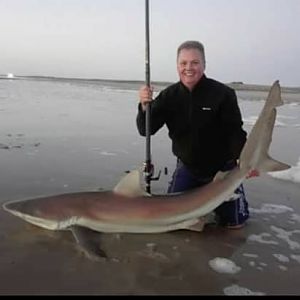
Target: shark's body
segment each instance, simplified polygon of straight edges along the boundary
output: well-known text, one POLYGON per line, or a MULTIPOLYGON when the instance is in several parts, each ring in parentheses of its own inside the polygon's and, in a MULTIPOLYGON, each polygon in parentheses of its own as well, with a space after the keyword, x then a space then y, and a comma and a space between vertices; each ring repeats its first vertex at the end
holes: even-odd
POLYGON ((288 165, 275 161, 269 157, 268 152, 272 138, 272 134, 276 117, 276 107, 282 105, 280 86, 277 80, 272 87, 263 109, 248 138, 240 156, 240 162, 238 167, 226 173, 219 173, 214 181, 202 187, 181 194, 153 195, 146 194, 140 187, 139 172, 135 170, 123 178, 113 191, 103 192, 86 192, 53 196, 5 203, 3 208, 13 214, 31 223, 44 228, 54 230, 72 229, 78 241, 80 236, 80 228, 88 228, 99 232, 156 233, 185 229, 200 231, 203 226, 203 217, 211 212, 221 204, 231 198, 235 190, 245 179, 251 170, 255 170, 260 173, 288 169, 288 165))

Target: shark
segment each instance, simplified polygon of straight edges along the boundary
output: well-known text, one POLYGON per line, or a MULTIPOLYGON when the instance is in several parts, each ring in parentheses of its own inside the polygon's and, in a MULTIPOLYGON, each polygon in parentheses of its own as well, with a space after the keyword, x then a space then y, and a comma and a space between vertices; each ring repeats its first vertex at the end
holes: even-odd
POLYGON ((273 131, 276 119, 277 107, 283 105, 279 80, 272 85, 261 112, 249 135, 240 155, 238 165, 233 169, 224 173, 220 172, 216 175, 213 181, 204 186, 181 193, 158 195, 146 193, 141 183, 141 174, 140 170, 134 170, 122 178, 112 191, 93 191, 62 194, 15 201, 10 201, 3 204, 4 210, 30 223, 48 230, 71 230, 79 246, 90 258, 105 257, 106 253, 101 249, 99 244, 92 243, 86 236, 88 231, 103 233, 163 233, 178 230, 202 231, 206 221, 206 217, 225 201, 231 201, 238 186, 254 171, 260 174, 270 172, 280 171, 288 169, 289 165, 271 158, 268 152, 272 141, 273 131))

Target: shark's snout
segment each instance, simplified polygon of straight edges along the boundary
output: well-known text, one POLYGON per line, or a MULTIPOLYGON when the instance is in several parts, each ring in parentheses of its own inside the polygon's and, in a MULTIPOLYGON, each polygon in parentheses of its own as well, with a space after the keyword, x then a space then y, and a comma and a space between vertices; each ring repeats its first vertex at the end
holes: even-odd
POLYGON ((22 212, 23 212, 24 208, 24 206, 22 202, 10 201, 12 202, 7 202, 2 205, 3 209, 11 213, 22 212))
POLYGON ((2 205, 3 209, 7 211, 11 211, 13 208, 12 202, 9 202, 5 203, 2 205))
POLYGON ((8 202, 3 204, 3 209, 16 216, 30 223, 46 229, 54 230, 58 228, 59 227, 59 223, 57 220, 53 220, 41 217, 38 210, 37 209, 33 209, 32 205, 27 205, 29 204, 25 201, 21 201, 17 202, 8 202))

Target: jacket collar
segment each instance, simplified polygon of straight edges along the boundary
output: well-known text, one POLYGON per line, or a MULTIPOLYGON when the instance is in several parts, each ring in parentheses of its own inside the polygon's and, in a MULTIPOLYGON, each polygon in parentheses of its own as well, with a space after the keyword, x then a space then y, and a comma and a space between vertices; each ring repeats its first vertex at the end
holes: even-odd
POLYGON ((203 75, 196 85, 194 87, 192 91, 189 90, 181 81, 179 82, 181 89, 182 89, 190 93, 191 91, 192 93, 197 90, 204 85, 207 80, 207 78, 205 74, 203 74, 203 75))

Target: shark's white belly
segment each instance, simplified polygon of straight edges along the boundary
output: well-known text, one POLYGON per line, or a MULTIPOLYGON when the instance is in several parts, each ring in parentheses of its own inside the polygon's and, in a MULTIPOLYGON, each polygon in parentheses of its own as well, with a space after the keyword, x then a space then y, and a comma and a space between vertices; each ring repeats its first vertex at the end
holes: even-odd
POLYGON ((98 232, 111 233, 161 233, 171 231, 184 229, 188 229, 193 226, 199 223, 199 219, 192 219, 172 224, 141 224, 137 223, 127 224, 123 223, 123 224, 114 223, 105 221, 96 221, 84 218, 73 217, 69 219, 61 221, 40 218, 20 213, 14 211, 13 214, 32 224, 45 229, 52 230, 67 230, 73 226, 80 226, 85 227, 98 232))
POLYGON ((137 223, 131 224, 120 224, 105 222, 97 222, 87 219, 78 219, 77 225, 81 226, 86 227, 99 232, 112 233, 161 233, 171 231, 184 229, 188 229, 198 223, 200 219, 192 219, 177 223, 171 224, 141 224, 137 223))

